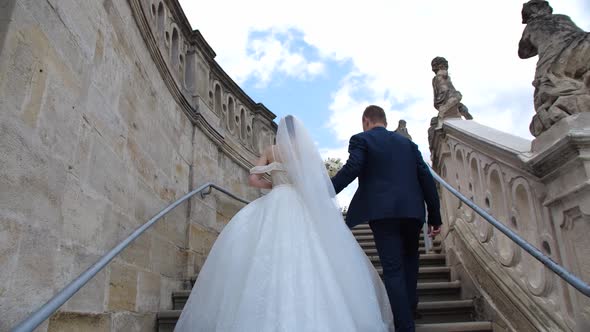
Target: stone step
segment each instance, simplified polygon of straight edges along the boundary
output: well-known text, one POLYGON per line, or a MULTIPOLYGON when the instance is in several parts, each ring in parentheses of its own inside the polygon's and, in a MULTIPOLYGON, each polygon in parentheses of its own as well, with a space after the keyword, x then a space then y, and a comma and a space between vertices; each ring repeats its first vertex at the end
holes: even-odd
MULTIPOLYGON (((446 258, 444 254, 436 253, 430 253, 428 254, 424 254, 420 255, 419 262, 420 266, 446 266, 446 258)), ((367 256, 376 268, 381 266, 379 259, 379 257, 375 255, 367 256)))
MULTIPOLYGON (((359 242, 359 244, 363 249, 366 248, 376 248, 376 245, 374 241, 361 241, 363 242, 359 242)), ((442 244, 440 240, 436 240, 432 243, 434 247, 439 246, 443 245, 442 244)), ((424 241, 422 240, 419 241, 419 246, 422 247, 426 246, 425 245, 424 241)))
POLYGON ((354 235, 372 235, 372 233, 371 229, 353 229, 351 230, 353 234, 354 235))
POLYGON ((459 281, 447 281, 443 282, 419 282, 417 288, 418 296, 421 303, 433 301, 445 301, 460 300, 461 290, 461 285, 459 281))
MULTIPOLYGON (((354 235, 355 238, 359 244, 360 244, 368 242, 374 242, 374 236, 371 234, 361 234, 359 235, 354 235)), ((422 236, 419 237, 420 243, 422 245, 424 245, 424 237, 422 236)), ((440 237, 436 237, 435 242, 438 241, 440 241, 440 237)))
MULTIPOLYGON (((376 248, 363 248, 364 251, 367 256, 375 256, 378 254, 376 248)), ((441 253, 442 251, 442 247, 440 246, 436 246, 432 248, 431 249, 430 253, 441 253)), ((420 247, 419 249, 419 253, 422 254, 426 254, 425 248, 424 247, 420 247)))
MULTIPOLYGON (((446 331, 485 332, 493 330, 490 322, 471 322, 474 311, 473 300, 458 300, 456 301, 445 301, 425 302, 418 304, 418 311, 422 317, 417 322, 417 331, 427 332, 446 331)), ((168 310, 160 311, 157 315, 158 324, 160 332, 172 332, 182 310, 182 305, 172 310, 168 310)))
POLYGON ((478 321, 476 322, 458 322, 444 323, 422 324, 416 324, 416 332, 493 332, 493 327, 491 322, 483 321, 478 321))
POLYGON ((374 238, 373 235, 359 235, 355 236, 356 240, 360 243, 365 242, 374 242, 374 238))
POLYGON ((370 231, 370 227, 368 223, 363 223, 365 224, 361 224, 356 226, 351 230, 356 230, 369 229, 370 231))
MULTIPOLYGON (((440 281, 436 282, 418 282, 418 292, 421 303, 430 301, 434 301, 457 300, 460 293, 460 284, 457 280, 452 282, 446 281, 440 281)), ((182 290, 180 291, 176 291, 172 293, 172 297, 173 309, 181 311, 190 295, 191 290, 182 290)))
MULTIPOLYGON (((451 274, 450 273, 450 267, 444 266, 425 266, 419 268, 419 274, 418 278, 420 282, 441 282, 450 281, 451 274)), ((375 268, 381 277, 383 273, 383 269, 381 267, 375 268)), ((194 285, 196 281, 196 276, 190 279, 191 286, 195 286, 194 285)))
MULTIPOLYGON (((419 282, 446 282, 450 281, 450 267, 442 266, 444 267, 432 266, 419 267, 419 273, 418 278, 419 282)), ((380 276, 382 276, 383 272, 382 268, 378 268, 376 269, 380 276)))
POLYGON ((157 322, 158 332, 173 332, 176 324, 181 314, 181 310, 163 310, 157 313, 157 322))
MULTIPOLYGON (((351 230, 353 234, 358 235, 372 235, 372 231, 368 225, 359 225, 352 229, 351 230)), ((420 238, 423 239, 423 234, 421 231, 420 236, 420 238)))
POLYGON ((182 310, 187 301, 189 296, 190 296, 191 290, 183 290, 179 291, 174 291, 172 294, 172 305, 174 310, 182 310))
POLYGON ((421 316, 416 322, 424 324, 429 323, 444 323, 451 322, 472 321, 474 316, 475 310, 473 300, 448 300, 446 301, 440 301, 420 302, 418 305, 418 311, 421 316))

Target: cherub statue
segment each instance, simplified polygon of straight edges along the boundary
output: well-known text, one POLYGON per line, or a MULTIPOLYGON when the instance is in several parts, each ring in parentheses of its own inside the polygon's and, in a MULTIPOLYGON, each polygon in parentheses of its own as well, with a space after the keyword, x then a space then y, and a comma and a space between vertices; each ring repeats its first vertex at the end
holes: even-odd
POLYGON ((412 140, 412 138, 407 129, 406 124, 407 124, 405 120, 399 120, 398 127, 394 132, 395 132, 409 139, 410 140, 412 140))
POLYGON ((532 135, 536 137, 563 118, 573 114, 590 111, 590 34, 581 29, 566 15, 553 14, 553 9, 546 0, 531 0, 523 5, 522 14, 523 22, 526 26, 519 44, 518 54, 523 60, 539 55, 533 86, 535 87, 534 98, 535 114, 529 128, 532 135))
POLYGON ((433 72, 436 74, 432 81, 432 83, 434 94, 434 106, 439 112, 439 119, 456 118, 460 118, 463 116, 469 120, 473 119, 466 106, 461 103, 462 97, 461 93, 455 89, 448 74, 448 61, 442 57, 437 57, 432 60, 431 64, 433 72))

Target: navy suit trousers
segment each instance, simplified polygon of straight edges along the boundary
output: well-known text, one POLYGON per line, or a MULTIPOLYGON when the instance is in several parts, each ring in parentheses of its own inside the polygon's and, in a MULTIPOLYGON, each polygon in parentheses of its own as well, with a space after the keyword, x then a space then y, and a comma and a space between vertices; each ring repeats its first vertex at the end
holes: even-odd
POLYGON ((378 253, 383 270, 383 278, 393 313, 396 332, 415 332, 415 327, 412 313, 416 310, 418 301, 417 292, 417 284, 419 264, 419 236, 423 223, 416 219, 383 219, 369 222, 373 233, 378 253))

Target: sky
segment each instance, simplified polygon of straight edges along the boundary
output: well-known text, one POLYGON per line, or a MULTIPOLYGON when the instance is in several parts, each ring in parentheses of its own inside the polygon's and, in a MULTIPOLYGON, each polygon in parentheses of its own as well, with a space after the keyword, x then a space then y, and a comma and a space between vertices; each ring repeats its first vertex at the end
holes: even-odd
MULTIPOLYGON (((463 100, 476 122, 532 140, 528 127, 534 112, 532 83, 537 57, 523 61, 517 56, 518 45, 524 26, 521 22, 522 0, 417 0, 313 1, 309 0, 289 1, 269 0, 227 1, 179 0, 193 29, 198 29, 217 54, 216 60, 253 100, 262 103, 280 118, 291 113, 303 121, 316 141, 323 156, 346 159, 349 137, 361 131, 362 110, 372 103, 386 109, 390 129, 394 131, 400 119, 407 120, 407 128, 428 162, 429 156, 427 133, 430 119, 438 114, 433 105, 431 59, 443 55, 449 62, 449 73, 454 85, 463 95, 463 100)), ((568 15, 583 29, 590 32, 590 3, 586 0, 550 0, 555 13, 568 15)), ((338 196, 341 205, 347 206, 357 185, 353 184, 338 196)))

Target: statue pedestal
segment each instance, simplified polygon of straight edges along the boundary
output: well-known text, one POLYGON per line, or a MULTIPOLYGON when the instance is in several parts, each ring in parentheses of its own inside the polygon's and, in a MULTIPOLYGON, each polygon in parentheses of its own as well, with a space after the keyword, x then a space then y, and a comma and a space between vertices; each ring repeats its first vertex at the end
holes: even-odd
POLYGON ((584 136, 589 137, 590 135, 590 111, 573 115, 563 119, 554 125, 548 130, 537 137, 532 143, 532 152, 535 154, 540 153, 554 145, 559 143, 561 140, 571 138, 580 138, 584 136))
MULTIPOLYGON (((563 119, 533 141, 531 158, 526 163, 546 186, 546 193, 543 203, 544 208, 548 209, 550 217, 553 222, 557 245, 561 262, 565 267, 586 282, 590 282, 590 224, 590 113, 580 113, 563 119)), ((569 324, 576 325, 573 320, 580 320, 580 314, 583 310, 590 311, 590 300, 570 286, 564 288, 564 305, 572 320, 569 324)))

